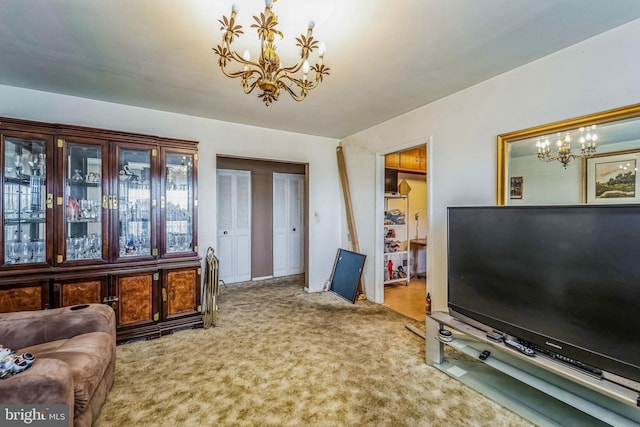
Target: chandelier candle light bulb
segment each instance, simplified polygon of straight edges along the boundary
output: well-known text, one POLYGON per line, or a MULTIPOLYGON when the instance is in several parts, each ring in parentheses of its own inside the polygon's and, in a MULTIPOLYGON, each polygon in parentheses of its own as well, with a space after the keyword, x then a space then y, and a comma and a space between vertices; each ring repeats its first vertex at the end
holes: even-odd
POLYGON ((275 0, 265 0, 265 11, 258 16, 253 16, 255 23, 250 26, 256 29, 260 40, 261 52, 257 61, 251 61, 248 50, 241 57, 232 47, 234 39, 244 33, 241 25, 236 25, 236 18, 239 10, 237 6, 233 4, 230 18, 224 16, 219 21, 222 25, 223 34, 222 44, 212 49, 219 57, 219 65, 224 75, 231 78, 241 78, 244 93, 250 94, 257 86, 262 91, 258 96, 267 106, 278 99, 281 90, 286 92, 297 101, 303 101, 310 91, 318 86, 322 81, 324 76, 329 74, 330 69, 323 64, 323 59, 326 52, 326 46, 314 39, 312 33, 315 26, 314 21, 308 21, 307 35, 301 35, 296 38, 297 44, 301 49, 300 59, 297 64, 288 67, 281 64, 280 58, 276 52, 277 47, 274 43, 276 35, 283 39, 284 35, 277 29, 278 19, 271 9, 275 0), (308 62, 309 56, 315 49, 319 50, 318 62, 312 66, 308 62), (239 71, 228 71, 226 67, 234 61, 243 65, 243 69, 239 71), (315 71, 315 79, 309 80, 309 71, 315 71), (302 78, 294 76, 302 70, 302 78))
POLYGON ((554 155, 551 154, 549 137, 538 138, 536 141, 537 153, 537 158, 545 162, 558 160, 563 166, 566 169, 570 161, 577 158, 587 158, 593 156, 596 152, 596 142, 598 138, 596 134, 591 132, 596 128, 594 124, 585 128, 583 127, 578 129, 580 136, 579 141, 581 145, 581 149, 579 154, 573 154, 571 147, 571 134, 577 130, 570 131, 566 131, 563 136, 560 131, 557 135, 557 153, 554 155), (586 135, 583 133, 586 131, 586 135))

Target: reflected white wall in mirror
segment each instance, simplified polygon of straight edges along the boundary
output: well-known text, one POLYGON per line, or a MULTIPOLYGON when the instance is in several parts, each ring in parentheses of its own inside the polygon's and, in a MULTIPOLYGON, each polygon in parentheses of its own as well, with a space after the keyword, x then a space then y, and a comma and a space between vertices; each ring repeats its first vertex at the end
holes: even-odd
MULTIPOLYGON (((619 196, 613 200, 602 195, 596 196, 594 170, 604 170, 604 163, 622 165, 622 160, 638 158, 635 166, 640 167, 640 104, 630 106, 524 130, 498 136, 498 185, 497 204, 502 205, 540 205, 598 203, 640 203, 640 175, 634 172, 636 179, 625 192, 619 191, 610 191, 606 194, 619 196), (598 137, 595 155, 586 159, 578 157, 570 160, 565 167, 560 161, 543 161, 538 158, 537 139, 550 137, 552 155, 557 153, 556 143, 559 134, 597 124, 595 131, 598 137)), ((581 151, 581 145, 574 133, 571 143, 572 153, 579 155, 581 151)))

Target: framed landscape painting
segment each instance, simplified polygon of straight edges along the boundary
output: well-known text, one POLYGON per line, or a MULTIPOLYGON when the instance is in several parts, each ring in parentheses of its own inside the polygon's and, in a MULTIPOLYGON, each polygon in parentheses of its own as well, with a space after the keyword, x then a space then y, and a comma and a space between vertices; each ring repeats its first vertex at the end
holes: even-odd
POLYGON ((583 162, 585 169, 585 201, 589 204, 615 204, 640 203, 640 184, 638 180, 638 168, 640 164, 640 150, 631 150, 605 153, 588 158, 583 162))

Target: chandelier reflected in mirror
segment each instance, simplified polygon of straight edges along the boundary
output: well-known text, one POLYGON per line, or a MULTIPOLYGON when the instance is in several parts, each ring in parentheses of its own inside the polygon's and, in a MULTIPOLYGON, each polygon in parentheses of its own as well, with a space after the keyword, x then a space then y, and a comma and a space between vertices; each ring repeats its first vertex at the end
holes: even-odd
POLYGON ((537 155, 538 159, 546 162, 559 161, 563 166, 566 169, 570 161, 577 158, 585 158, 593 156, 596 152, 596 142, 599 138, 595 132, 596 124, 578 129, 558 133, 556 145, 557 151, 551 152, 551 144, 549 135, 536 138, 537 155), (575 154, 572 150, 571 143, 573 138, 577 138, 580 145, 580 152, 575 154))
POLYGON ((250 94, 257 87, 261 92, 258 96, 267 106, 278 99, 281 90, 286 92, 297 101, 303 101, 310 91, 318 86, 330 69, 323 64, 323 60, 326 49, 323 43, 319 43, 312 35, 314 24, 313 20, 309 22, 306 35, 301 35, 296 39, 297 45, 301 48, 300 57, 297 63, 287 67, 282 65, 274 43, 276 36, 284 38, 283 33, 277 29, 278 19, 272 10, 273 4, 276 0, 265 0, 265 10, 258 16, 253 16, 256 23, 252 24, 250 28, 256 28, 260 44, 260 53, 256 61, 252 61, 249 51, 245 50, 241 57, 232 47, 233 40, 243 34, 242 27, 235 22, 239 7, 233 5, 230 19, 225 16, 218 21, 222 24, 223 35, 222 44, 212 49, 219 57, 218 63, 225 76, 232 78, 241 78, 243 89, 246 94, 250 94), (308 60, 309 55, 318 48, 318 59, 316 64, 311 67, 308 60), (238 63, 243 68, 236 71, 227 71, 227 66, 234 62, 238 63), (315 72, 315 79, 309 79, 309 71, 315 72))

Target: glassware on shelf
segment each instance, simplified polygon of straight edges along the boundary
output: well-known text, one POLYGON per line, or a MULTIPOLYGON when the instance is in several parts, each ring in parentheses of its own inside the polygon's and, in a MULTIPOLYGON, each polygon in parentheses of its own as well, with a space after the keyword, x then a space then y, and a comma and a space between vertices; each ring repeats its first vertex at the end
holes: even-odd
POLYGON ((69 177, 64 191, 65 203, 64 207, 66 246, 66 261, 89 260, 102 259, 102 203, 103 195, 101 186, 96 184, 101 183, 102 159, 102 145, 82 143, 67 141, 67 160, 69 177))
POLYGON ((33 254, 34 262, 44 262, 46 259, 46 242, 43 240, 39 240, 35 242, 33 242, 33 254))
POLYGON ((23 169, 21 154, 20 156, 19 154, 15 156, 14 163, 15 168, 16 172, 16 177, 20 178, 20 177, 24 176, 22 174, 22 167, 23 169))
POLYGON ((32 246, 31 242, 27 241, 23 241, 20 246, 21 250, 21 256, 20 258, 21 262, 29 262, 32 260, 33 256, 32 246))
POLYGON ((95 234, 66 238, 67 260, 82 260, 99 259, 102 255, 102 240, 100 236, 94 233, 95 234))
POLYGON ((152 206, 151 187, 147 185, 142 185, 141 176, 147 176, 146 170, 150 170, 151 150, 145 149, 123 149, 117 153, 119 159, 118 188, 118 215, 119 225, 118 256, 127 258, 152 255, 149 235, 152 228, 152 206))
POLYGON ((74 172, 73 176, 71 177, 71 181, 75 183, 80 183, 84 181, 84 179, 81 173, 83 171, 79 169, 75 169, 74 172))
POLYGON ((46 246, 43 241, 32 242, 28 240, 22 241, 10 241, 5 243, 5 255, 7 264, 18 264, 36 262, 45 262, 45 256, 46 246))
POLYGON ((44 164, 44 159, 42 154, 36 153, 32 153, 30 156, 30 160, 27 162, 31 169, 31 176, 40 176, 45 174, 42 168, 44 164))
POLYGON ((2 187, 3 199, 2 210, 4 222, 4 263, 9 264, 22 264, 46 262, 46 250, 47 212, 45 208, 47 190, 44 165, 46 157, 46 145, 45 141, 28 138, 5 136, 3 143, 4 175, 5 179, 2 187))
POLYGON ((186 155, 182 153, 168 152, 166 156, 166 169, 165 182, 166 194, 165 237, 167 253, 190 252, 193 247, 193 224, 192 220, 193 212, 193 193, 194 189, 193 174, 193 155, 186 155))
POLYGON ((68 196, 67 198, 66 211, 66 217, 67 221, 76 221, 78 218, 79 207, 76 199, 72 196, 68 196))
POLYGON ((6 256, 11 264, 14 264, 18 262, 20 258, 19 247, 19 242, 13 241, 11 242, 7 242, 6 245, 6 256))

